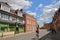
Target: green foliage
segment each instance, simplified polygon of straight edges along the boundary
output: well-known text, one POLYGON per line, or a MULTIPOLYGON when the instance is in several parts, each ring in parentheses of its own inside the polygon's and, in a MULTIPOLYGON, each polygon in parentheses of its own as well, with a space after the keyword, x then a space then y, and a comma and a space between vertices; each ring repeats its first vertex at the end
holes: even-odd
POLYGON ((40 29, 44 29, 44 27, 40 27, 40 29))

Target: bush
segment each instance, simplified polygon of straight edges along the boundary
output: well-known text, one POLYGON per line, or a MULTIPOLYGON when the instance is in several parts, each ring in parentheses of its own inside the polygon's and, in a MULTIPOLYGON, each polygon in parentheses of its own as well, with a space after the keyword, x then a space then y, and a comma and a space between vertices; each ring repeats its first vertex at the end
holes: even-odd
POLYGON ((44 27, 40 27, 40 29, 44 29, 44 27))

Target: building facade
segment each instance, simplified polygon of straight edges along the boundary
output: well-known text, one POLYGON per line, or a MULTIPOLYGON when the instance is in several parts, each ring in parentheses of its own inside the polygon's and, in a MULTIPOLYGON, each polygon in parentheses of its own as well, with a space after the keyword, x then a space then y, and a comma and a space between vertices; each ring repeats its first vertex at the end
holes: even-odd
POLYGON ((27 32, 32 32, 37 30, 35 29, 39 26, 38 25, 35 18, 32 16, 26 13, 23 13, 21 8, 21 11, 20 9, 14 10, 15 9, 11 8, 12 7, 7 4, 8 3, 1 2, 0 3, 0 32, 12 32, 16 33, 27 32))
POLYGON ((44 28, 48 29, 46 28, 50 27, 51 29, 53 27, 56 31, 60 31, 60 7, 55 13, 53 17, 53 19, 51 23, 50 25, 50 23, 46 24, 44 24, 44 28))
POLYGON ((44 25, 44 29, 47 29, 49 27, 49 23, 45 23, 44 25))
POLYGON ((3 31, 3 32, 7 32, 14 31, 15 33, 18 32, 24 32, 24 19, 22 15, 22 11, 20 10, 13 10, 7 3, 1 2, 0 3, 0 32, 3 31), (23 29, 23 30, 22 31, 22 29, 23 29))
POLYGON ((28 32, 32 32, 37 30, 35 29, 39 26, 38 25, 35 18, 32 16, 26 13, 24 14, 23 14, 25 21, 25 31, 28 32))
POLYGON ((53 27, 53 26, 52 22, 48 23, 45 23, 44 25, 44 29, 49 29, 53 27))
POLYGON ((55 13, 54 17, 53 18, 53 23, 54 27, 56 30, 60 30, 60 7, 55 13))

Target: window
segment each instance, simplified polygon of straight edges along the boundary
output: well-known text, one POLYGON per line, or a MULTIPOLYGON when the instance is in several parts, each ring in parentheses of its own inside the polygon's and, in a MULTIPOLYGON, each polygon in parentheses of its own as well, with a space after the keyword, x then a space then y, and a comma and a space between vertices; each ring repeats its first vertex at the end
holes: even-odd
POLYGON ((18 24, 19 23, 23 23, 23 20, 18 18, 17 19, 18 24))
POLYGON ((24 24, 23 21, 25 21, 20 19, 20 23, 23 24, 24 24))
POLYGON ((27 24, 29 24, 29 22, 31 21, 27 20, 27 24))
POLYGON ((14 17, 12 17, 12 21, 16 22, 16 18, 14 17))
POLYGON ((2 3, 1 8, 1 9, 5 11, 10 12, 10 10, 9 6, 2 3))
POLYGON ((22 18, 22 13, 20 12, 18 12, 18 16, 21 16, 22 18))
POLYGON ((9 20, 13 21, 12 20, 12 16, 10 16, 9 20))
POLYGON ((6 20, 10 19, 9 18, 9 16, 7 15, 2 13, 1 15, 1 19, 2 18, 6 20))
POLYGON ((19 22, 19 18, 17 18, 17 22, 19 22))
POLYGON ((30 19, 30 23, 31 25, 31 21, 30 19))
POLYGON ((10 16, 9 20, 12 21, 14 21, 15 23, 16 19, 16 18, 12 16, 10 16))

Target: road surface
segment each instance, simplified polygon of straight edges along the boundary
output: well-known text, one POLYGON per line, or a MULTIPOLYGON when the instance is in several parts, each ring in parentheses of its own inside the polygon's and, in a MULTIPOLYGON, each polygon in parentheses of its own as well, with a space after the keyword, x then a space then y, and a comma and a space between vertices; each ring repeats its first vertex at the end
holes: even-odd
MULTIPOLYGON (((0 40, 35 40, 36 38, 36 33, 34 31, 33 33, 29 33, 24 35, 20 35, 12 37, 4 38, 0 40)), ((39 34, 39 38, 40 38, 49 33, 47 30, 40 30, 39 34)))

